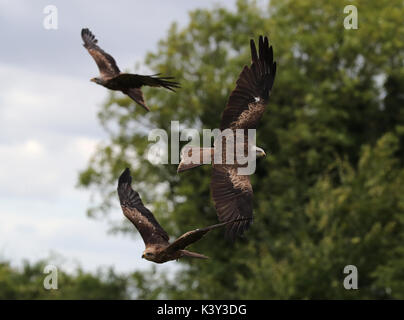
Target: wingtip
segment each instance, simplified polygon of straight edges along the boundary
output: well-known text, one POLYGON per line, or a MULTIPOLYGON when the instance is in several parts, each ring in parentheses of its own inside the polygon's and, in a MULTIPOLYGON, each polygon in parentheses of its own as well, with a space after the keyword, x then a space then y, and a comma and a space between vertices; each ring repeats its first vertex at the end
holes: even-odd
POLYGON ((261 34, 259 37, 259 45, 262 45, 264 42, 263 36, 261 34))
POLYGON ((91 34, 91 31, 87 28, 82 28, 81 31, 81 35, 83 36, 87 34, 91 34))
POLYGON ((257 61, 258 59, 257 51, 254 39, 250 39, 250 45, 251 55, 251 59, 253 63, 257 61))
POLYGON ((118 182, 118 186, 123 185, 121 184, 127 183, 131 184, 132 180, 132 179, 129 167, 128 169, 127 167, 122 174, 120 176, 118 182))
POLYGON ((250 39, 250 45, 252 58, 252 62, 256 62, 261 59, 265 56, 264 52, 269 54, 267 55, 273 56, 273 54, 271 55, 272 51, 272 47, 273 46, 269 47, 269 39, 267 36, 259 35, 258 42, 258 53, 255 45, 255 41, 252 39, 250 39), (258 55, 259 52, 259 57, 258 55))
POLYGON ((264 36, 263 42, 265 47, 268 47, 269 43, 269 40, 267 36, 264 36))
POLYGON ((144 104, 137 102, 147 111, 145 112, 150 112, 151 111, 149 107, 145 104, 144 104))
POLYGON ((81 36, 84 42, 84 45, 85 47, 90 45, 92 44, 96 44, 98 41, 94 35, 89 29, 90 28, 82 28, 81 31, 81 36))

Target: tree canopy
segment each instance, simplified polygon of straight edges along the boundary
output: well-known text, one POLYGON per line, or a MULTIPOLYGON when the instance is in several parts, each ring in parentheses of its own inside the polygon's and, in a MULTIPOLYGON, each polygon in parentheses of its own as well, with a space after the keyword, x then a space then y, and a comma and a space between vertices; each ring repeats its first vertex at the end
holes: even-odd
POLYGON ((73 275, 62 270, 58 270, 57 283, 57 289, 50 289, 48 290, 44 288, 44 280, 47 274, 43 274, 47 263, 43 260, 35 263, 24 261, 21 268, 13 267, 8 261, 0 261, 0 299, 125 299, 130 298, 130 290, 131 285, 130 278, 126 275, 118 275, 112 269, 104 270, 99 269, 96 273, 85 272, 79 267, 73 275))
MULTIPOLYGON (((116 192, 117 178, 126 166, 131 167, 134 182, 146 205, 153 206, 153 212, 173 237, 191 229, 215 223, 217 219, 209 191, 211 167, 205 166, 177 175, 175 164, 155 165, 144 159, 150 144, 147 138, 150 129, 159 128, 170 132, 170 120, 178 120, 183 128, 217 128, 227 99, 243 66, 250 62, 249 40, 268 34, 278 68, 270 102, 257 130, 257 143, 270 155, 257 162, 257 171, 252 177, 255 222, 243 238, 232 244, 226 241, 221 232, 213 232, 193 247, 212 258, 207 261, 180 261, 184 268, 173 277, 152 277, 138 274, 142 299, 161 297, 196 299, 213 299, 404 298, 403 256, 404 190, 404 26, 402 22, 404 3, 398 0, 364 1, 350 1, 358 8, 359 29, 344 29, 346 1, 272 0, 264 5, 262 1, 239 0, 235 11, 220 7, 191 11, 188 26, 180 29, 174 22, 164 39, 159 42, 157 51, 148 54, 144 63, 155 72, 174 76, 183 86, 176 94, 147 88, 145 94, 152 111, 147 114, 122 95, 112 93, 99 113, 100 122, 110 134, 109 140, 101 144, 88 165, 79 175, 79 186, 93 189, 97 197, 88 213, 103 217, 116 208, 118 203, 116 192), (345 265, 356 265, 359 276, 359 290, 346 290, 343 285, 345 265)), ((124 232, 136 232, 127 222, 117 230, 124 232)))

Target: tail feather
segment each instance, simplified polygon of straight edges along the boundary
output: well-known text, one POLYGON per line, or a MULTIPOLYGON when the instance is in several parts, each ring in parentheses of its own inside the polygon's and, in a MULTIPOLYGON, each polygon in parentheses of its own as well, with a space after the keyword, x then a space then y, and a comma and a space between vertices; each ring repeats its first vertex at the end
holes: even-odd
POLYGON ((203 148, 197 147, 187 146, 182 149, 181 156, 181 160, 178 166, 177 171, 178 173, 206 164, 206 160, 212 161, 213 153, 214 148, 203 148))
MULTIPOLYGON (((163 87, 173 92, 175 92, 175 89, 180 88, 180 84, 177 82, 171 80, 174 80, 174 77, 153 77, 154 81, 155 79, 156 84, 151 86, 158 86, 163 87)), ((156 76, 160 74, 155 75, 156 76)))
POLYGON ((178 166, 177 170, 177 174, 178 173, 194 168, 202 165, 202 163, 196 164, 198 163, 186 163, 183 161, 182 160, 178 166))
POLYGON ((181 250, 181 251, 183 255, 183 256, 195 258, 200 259, 208 259, 210 258, 206 256, 198 253, 193 252, 186 250, 181 250))

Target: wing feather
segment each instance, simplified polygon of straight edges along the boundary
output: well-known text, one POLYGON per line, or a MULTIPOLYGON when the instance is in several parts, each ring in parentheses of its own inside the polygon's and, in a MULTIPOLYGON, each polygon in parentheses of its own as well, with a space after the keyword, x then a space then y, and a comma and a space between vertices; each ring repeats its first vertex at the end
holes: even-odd
POLYGON ((253 220, 253 192, 249 177, 248 175, 237 175, 237 165, 232 166, 228 165, 214 165, 212 171, 211 188, 212 192, 212 196, 219 219, 222 222, 230 221, 240 219, 248 219, 231 224, 226 227, 226 236, 234 240, 236 236, 244 233, 249 227, 253 220))
POLYGON ((118 193, 122 210, 125 216, 135 225, 142 237, 146 247, 151 244, 162 244, 167 245, 169 238, 166 232, 157 221, 151 211, 148 210, 144 205, 138 193, 132 189, 131 185, 132 179, 128 167, 122 174, 119 179, 118 186, 118 193))
POLYGON ((108 79, 114 77, 120 74, 120 71, 113 57, 101 49, 97 44, 98 41, 88 28, 86 28, 81 30, 81 36, 84 42, 83 46, 86 48, 95 61, 98 67, 100 74, 101 78, 108 79))
POLYGON ((157 75, 142 75, 136 74, 122 73, 110 80, 110 82, 113 86, 118 87, 123 89, 128 88, 139 88, 143 86, 159 87, 163 87, 169 90, 174 91, 175 88, 179 88, 180 86, 178 82, 172 81, 173 77, 161 77, 157 75))
POLYGON ((252 63, 250 67, 245 66, 240 74, 236 83, 236 87, 231 94, 222 116, 221 125, 221 131, 227 128, 238 129, 255 129, 264 111, 269 98, 270 92, 272 88, 276 73, 276 64, 273 60, 273 49, 269 45, 268 38, 259 36, 259 46, 258 55, 254 40, 250 40, 252 63))

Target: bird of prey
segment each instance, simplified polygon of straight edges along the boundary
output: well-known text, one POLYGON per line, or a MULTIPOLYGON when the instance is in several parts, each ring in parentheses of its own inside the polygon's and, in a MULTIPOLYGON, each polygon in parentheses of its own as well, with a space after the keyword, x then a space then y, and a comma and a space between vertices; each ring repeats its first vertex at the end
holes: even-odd
POLYGON ((237 221, 231 221, 209 226, 205 228, 192 230, 184 234, 170 244, 168 235, 164 229, 159 224, 150 210, 145 207, 138 193, 132 189, 131 185, 132 181, 130 171, 127 167, 119 178, 117 190, 122 210, 125 216, 135 225, 142 237, 146 247, 141 258, 157 263, 164 263, 171 260, 176 260, 183 257, 187 257, 203 259, 209 258, 201 254, 185 250, 186 247, 199 240, 207 233, 212 230, 237 221))
POLYGON ((151 109, 146 105, 141 88, 142 86, 163 87, 175 92, 174 88, 179 88, 179 83, 172 81, 173 77, 160 77, 159 74, 151 75, 142 75, 125 73, 121 73, 113 57, 101 49, 97 44, 98 41, 88 28, 81 29, 81 36, 84 42, 83 46, 86 48, 97 64, 101 76, 93 78, 90 80, 109 89, 123 92, 148 111, 151 109))
MULTIPOLYGON (((219 220, 224 222, 245 217, 252 219, 245 220, 226 226, 226 235, 234 240, 236 236, 244 233, 252 223, 253 213, 253 192, 249 175, 239 175, 238 170, 241 166, 235 158, 232 165, 230 161, 226 161, 226 139, 216 139, 214 148, 187 147, 182 150, 182 159, 185 153, 189 156, 187 162, 181 160, 177 170, 181 172, 202 164, 204 157, 211 159, 212 167, 211 190, 219 220), (215 150, 222 150, 222 159, 220 163, 215 163, 215 150), (194 155, 192 162, 188 160, 194 155), (218 144, 221 148, 217 149, 218 144)), ((263 149, 253 145, 249 145, 247 141, 247 129, 256 129, 258 123, 266 108, 272 88, 276 72, 276 64, 273 60, 273 51, 268 42, 268 38, 260 36, 258 54, 254 40, 250 40, 252 63, 250 67, 244 67, 236 83, 236 87, 232 92, 222 115, 220 127, 222 131, 228 129, 235 135, 236 129, 244 129, 244 140, 241 144, 243 153, 250 147, 258 158, 266 155, 263 149)))

